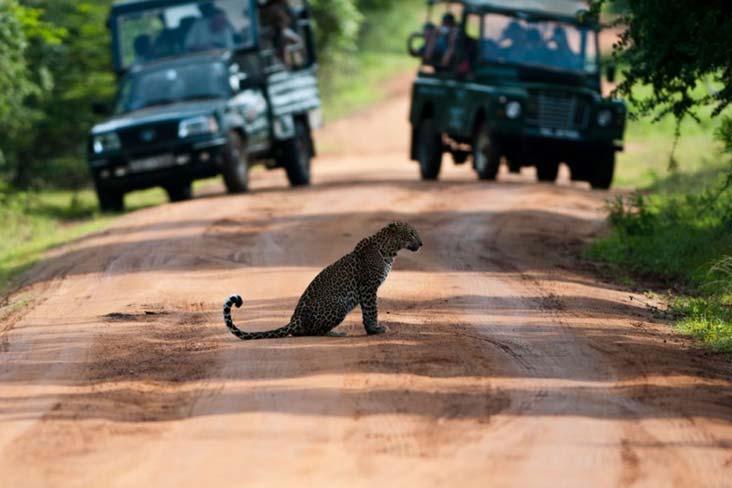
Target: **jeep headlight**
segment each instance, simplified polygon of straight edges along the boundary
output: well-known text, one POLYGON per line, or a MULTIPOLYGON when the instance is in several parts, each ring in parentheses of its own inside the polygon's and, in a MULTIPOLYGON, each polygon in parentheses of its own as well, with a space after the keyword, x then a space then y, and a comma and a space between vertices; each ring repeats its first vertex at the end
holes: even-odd
POLYGON ((505 111, 507 118, 514 120, 519 118, 522 113, 522 107, 519 101, 511 101, 506 104, 505 111))
POLYGON ((116 132, 110 132, 108 133, 100 134, 93 136, 93 150, 95 154, 99 154, 120 149, 121 145, 119 137, 116 132))
POLYGON ((603 109, 598 112, 597 119, 597 124, 601 127, 605 128, 609 126, 613 119, 613 115, 610 109, 603 109))
POLYGON ((192 136, 204 134, 215 133, 219 131, 219 125, 215 117, 211 116, 199 116, 183 120, 179 123, 179 130, 178 132, 179 138, 186 138, 192 136))

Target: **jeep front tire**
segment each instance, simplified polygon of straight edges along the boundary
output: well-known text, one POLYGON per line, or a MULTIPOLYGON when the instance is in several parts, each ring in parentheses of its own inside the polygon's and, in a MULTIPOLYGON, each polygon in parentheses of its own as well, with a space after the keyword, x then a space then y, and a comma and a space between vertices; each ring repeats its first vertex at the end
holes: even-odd
POLYGON ((491 181, 495 180, 500 168, 500 160, 501 156, 500 151, 492 137, 487 125, 483 122, 478 128, 474 137, 473 148, 473 166, 478 175, 479 179, 484 180, 491 181))
POLYGON ((597 156, 590 169, 590 184, 593 189, 602 190, 608 190, 611 186, 613 181, 616 163, 616 152, 612 149, 605 149, 598 152, 597 156))
POLYGON ((285 169, 289 183, 292 187, 309 186, 311 181, 311 162, 313 151, 311 144, 311 139, 308 127, 302 120, 295 121, 295 134, 293 138, 282 143, 279 165, 285 169))
POLYGON ((441 133, 435 131, 433 118, 426 118, 421 120, 418 129, 418 148, 417 152, 420 169, 421 177, 424 181, 429 181, 438 179, 441 169, 443 153, 441 133))
POLYGON ((536 165, 537 177, 540 182, 552 183, 556 181, 558 176, 560 164, 559 161, 553 160, 549 160, 547 161, 542 161, 536 165))
POLYGON ((167 184, 164 188, 168 196, 170 202, 180 202, 189 200, 193 198, 192 183, 190 182, 181 183, 168 185, 167 184))
POLYGON ((96 189, 100 210, 106 213, 118 213, 124 211, 124 192, 116 189, 104 188, 105 187, 97 183, 96 189))
POLYGON ((241 136, 237 133, 233 131, 229 133, 223 155, 223 168, 222 172, 225 185, 229 194, 237 194, 247 192, 249 187, 249 167, 245 144, 241 136))

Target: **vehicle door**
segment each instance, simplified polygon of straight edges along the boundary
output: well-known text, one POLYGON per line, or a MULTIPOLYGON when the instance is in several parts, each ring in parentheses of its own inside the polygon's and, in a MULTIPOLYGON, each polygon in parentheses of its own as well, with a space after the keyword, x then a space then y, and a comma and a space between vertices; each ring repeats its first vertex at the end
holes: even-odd
POLYGON ((454 81, 450 96, 449 108, 447 116, 448 133, 457 136, 468 137, 472 135, 472 123, 473 115, 480 103, 480 91, 473 81, 472 72, 476 64, 479 53, 482 27, 482 16, 475 13, 466 13, 462 19, 458 43, 454 59, 451 64, 452 77, 454 81))

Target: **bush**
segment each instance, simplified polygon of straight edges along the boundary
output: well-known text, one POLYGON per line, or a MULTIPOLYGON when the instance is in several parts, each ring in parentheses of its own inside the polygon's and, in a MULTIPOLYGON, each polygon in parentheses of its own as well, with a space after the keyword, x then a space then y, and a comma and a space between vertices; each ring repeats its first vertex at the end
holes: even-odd
MULTIPOLYGON (((588 255, 611 263, 624 270, 658 280, 674 289, 675 296, 670 299, 672 310, 680 316, 679 329, 708 343, 714 350, 732 352, 732 243, 732 180, 729 168, 720 162, 693 174, 676 173, 669 176, 655 185, 651 194, 636 193, 628 197, 620 196, 608 204, 609 221, 613 228, 609 235, 595 243, 588 251, 588 255), (715 182, 710 185, 706 183, 710 177, 715 182)), ((731 134, 732 123, 726 118, 717 134, 727 153, 732 154, 731 134)))

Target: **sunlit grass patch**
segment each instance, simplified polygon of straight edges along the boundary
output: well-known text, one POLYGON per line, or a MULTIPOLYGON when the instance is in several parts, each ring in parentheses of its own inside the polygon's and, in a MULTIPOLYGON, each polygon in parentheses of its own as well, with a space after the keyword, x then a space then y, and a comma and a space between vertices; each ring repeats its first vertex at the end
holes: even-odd
POLYGON ((725 353, 732 353, 732 298, 728 295, 723 297, 689 298, 678 298, 673 304, 672 309, 683 317, 677 325, 677 329, 681 332, 692 336, 710 346, 713 351, 725 353))

